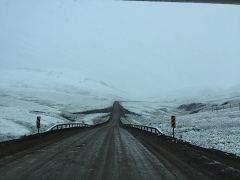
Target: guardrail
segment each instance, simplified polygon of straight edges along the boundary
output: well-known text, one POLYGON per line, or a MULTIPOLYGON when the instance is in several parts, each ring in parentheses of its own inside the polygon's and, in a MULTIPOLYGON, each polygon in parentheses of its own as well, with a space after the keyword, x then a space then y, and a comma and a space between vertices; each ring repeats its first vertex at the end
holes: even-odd
POLYGON ((63 123, 61 124, 57 124, 48 129, 47 131, 51 131, 64 129, 75 128, 90 127, 91 127, 91 125, 80 123, 63 123))
POLYGON ((153 127, 140 125, 132 124, 127 124, 121 123, 123 127, 127 128, 131 128, 138 129, 142 131, 148 132, 153 134, 160 135, 162 134, 157 128, 153 127))
POLYGON ((218 111, 228 109, 232 110, 231 111, 235 108, 235 109, 238 108, 240 112, 240 103, 224 103, 220 105, 212 105, 210 108, 210 110, 214 111, 218 111))

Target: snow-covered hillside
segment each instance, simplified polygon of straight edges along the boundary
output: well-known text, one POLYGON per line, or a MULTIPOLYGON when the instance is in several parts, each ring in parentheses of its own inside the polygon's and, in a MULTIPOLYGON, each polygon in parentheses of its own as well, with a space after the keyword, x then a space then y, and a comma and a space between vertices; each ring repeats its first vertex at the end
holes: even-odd
MULTIPOLYGON (((76 72, 76 76, 72 75, 73 71, 69 72, 65 71, 64 72, 28 69, 17 69, 13 70, 1 70, 0 75, 0 140, 5 140, 36 132, 35 123, 37 114, 42 116, 42 132, 57 123, 67 122, 69 121, 61 116, 62 113, 79 111, 83 111, 89 109, 101 108, 111 106, 114 100, 120 98, 117 94, 121 95, 122 93, 118 91, 106 83, 87 77, 76 72)), ((96 119, 104 115, 105 114, 98 114, 94 115, 80 115, 74 120, 90 124, 94 124, 96 119)))
POLYGON ((146 125, 156 127, 163 133, 170 136, 172 135, 172 129, 170 125, 170 119, 171 115, 176 115, 177 120, 176 137, 178 138, 203 147, 210 148, 218 149, 227 152, 235 154, 240 156, 240 109, 239 105, 240 101, 240 98, 236 99, 231 98, 227 99, 223 99, 210 102, 213 104, 206 103, 204 108, 197 113, 190 114, 190 113, 184 110, 179 110, 177 105, 170 104, 156 103, 150 103, 144 102, 132 103, 128 102, 122 104, 127 107, 133 111, 142 115, 140 116, 129 115, 124 121, 125 123, 129 123, 146 125), (212 111, 212 105, 220 104, 222 108, 222 104, 225 104, 225 109, 220 108, 217 110, 212 111), (230 108, 230 104, 226 104, 226 102, 233 103, 232 109, 230 108))

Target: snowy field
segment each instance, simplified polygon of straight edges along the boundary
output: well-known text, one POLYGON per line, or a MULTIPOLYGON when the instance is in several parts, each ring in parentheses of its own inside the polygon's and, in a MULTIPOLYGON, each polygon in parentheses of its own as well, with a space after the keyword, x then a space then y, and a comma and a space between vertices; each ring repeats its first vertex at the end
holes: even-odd
POLYGON ((108 117, 103 117, 109 114, 103 114, 83 115, 73 116, 70 112, 77 112, 91 109, 107 107, 111 106, 113 101, 118 96, 112 96, 113 93, 118 94, 114 90, 106 85, 106 83, 96 81, 83 75, 79 77, 77 82, 73 79, 70 80, 66 79, 68 71, 64 73, 53 71, 46 71, 30 69, 20 69, 12 71, 0 70, 0 77, 1 82, 0 87, 0 141, 7 140, 34 133, 36 133, 35 123, 38 115, 42 116, 41 125, 41 131, 45 131, 50 127, 58 123, 64 123, 73 121, 86 123, 87 124, 95 124, 106 121, 108 117), (70 114, 71 116, 70 120, 63 118, 64 113, 70 114), (94 90, 95 86, 99 91, 94 90))
POLYGON ((231 108, 233 109, 227 108, 224 110, 214 111, 208 110, 204 110, 197 113, 191 114, 183 110, 176 109, 179 106, 173 106, 173 103, 162 105, 159 103, 123 103, 124 106, 129 108, 133 111, 142 115, 140 116, 135 116, 131 115, 127 117, 124 121, 126 123, 130 123, 146 125, 156 127, 163 133, 170 136, 172 135, 172 129, 170 126, 170 119, 171 115, 176 115, 177 121, 177 128, 175 129, 176 137, 180 139, 184 140, 196 145, 207 148, 212 148, 231 153, 235 154, 240 156, 240 111, 238 106, 231 108))

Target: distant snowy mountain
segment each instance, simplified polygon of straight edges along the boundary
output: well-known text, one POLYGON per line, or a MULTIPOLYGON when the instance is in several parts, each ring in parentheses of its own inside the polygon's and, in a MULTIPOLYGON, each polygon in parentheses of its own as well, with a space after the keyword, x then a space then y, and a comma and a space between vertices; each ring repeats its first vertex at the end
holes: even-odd
POLYGON ((94 96, 115 98, 119 96, 119 97, 124 95, 124 93, 100 79, 95 79, 84 74, 80 72, 74 71, 69 71, 65 70, 61 71, 34 69, 16 69, 12 70, 0 70, 0 77, 1 81, 0 88, 23 89, 27 89, 46 90, 59 92, 69 94, 82 94, 85 96, 94 96))
POLYGON ((195 89, 191 87, 181 89, 177 91, 172 91, 167 92, 154 96, 153 96, 146 98, 146 97, 142 99, 141 100, 149 102, 156 102, 169 103, 178 104, 180 105, 184 103, 200 102, 204 102, 219 101, 223 101, 229 99, 239 99, 240 97, 240 85, 236 85, 228 88, 219 88, 215 89, 211 88, 203 88, 195 89))

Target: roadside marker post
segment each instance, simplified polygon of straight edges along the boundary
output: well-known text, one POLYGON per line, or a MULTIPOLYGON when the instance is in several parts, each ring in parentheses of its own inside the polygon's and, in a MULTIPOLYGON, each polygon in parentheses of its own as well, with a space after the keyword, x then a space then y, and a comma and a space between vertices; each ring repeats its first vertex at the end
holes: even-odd
POLYGON ((38 128, 38 134, 41 126, 40 122, 41 120, 41 116, 37 116, 36 124, 37 130, 38 128))
POLYGON ((174 131, 176 127, 176 117, 175 116, 171 116, 171 126, 173 129, 173 138, 175 138, 175 132, 174 131))

